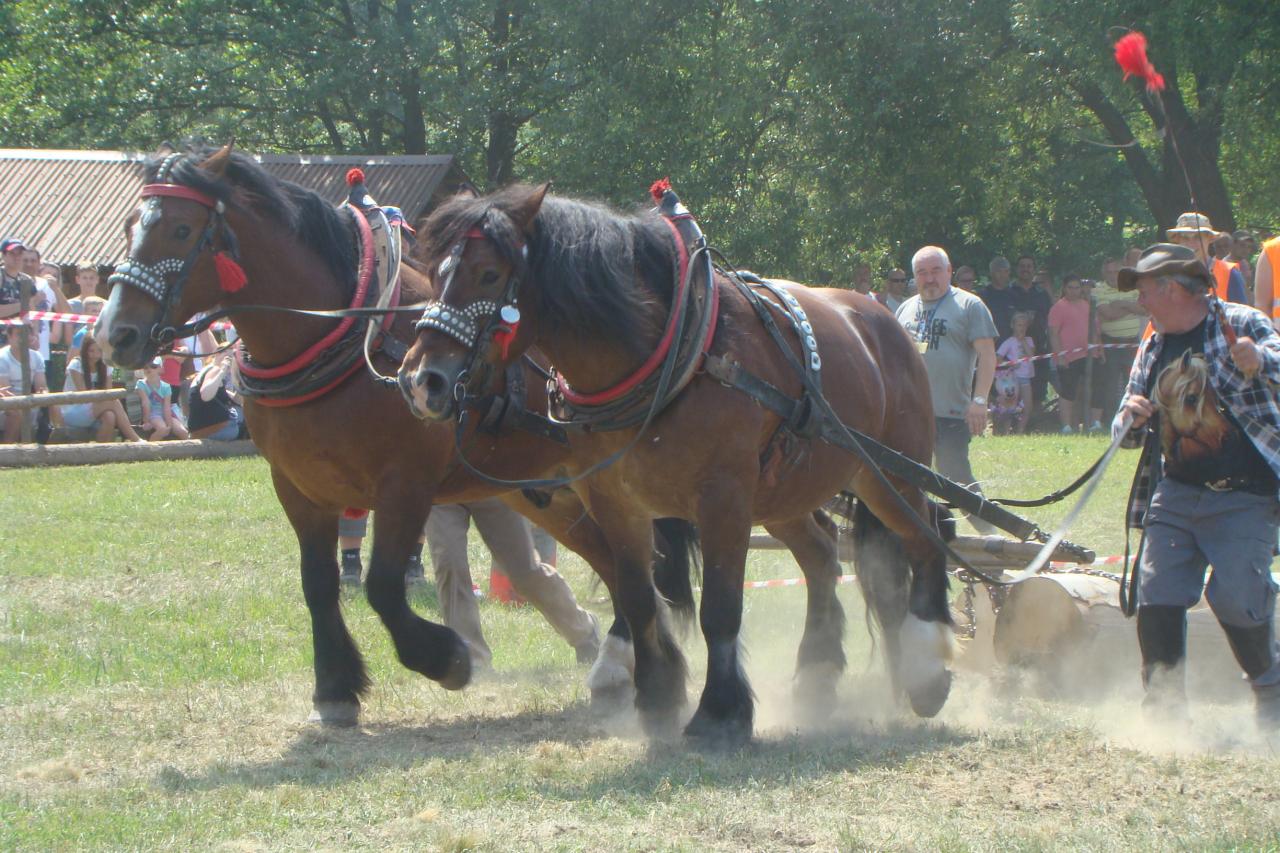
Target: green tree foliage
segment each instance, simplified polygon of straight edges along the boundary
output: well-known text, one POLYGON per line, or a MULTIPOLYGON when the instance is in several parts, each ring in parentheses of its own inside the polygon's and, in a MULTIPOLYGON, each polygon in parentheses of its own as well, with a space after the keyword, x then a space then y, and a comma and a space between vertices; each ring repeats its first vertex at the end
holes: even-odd
POLYGON ((0 5, 0 125, 5 146, 151 149, 163 140, 235 138, 246 149, 312 152, 453 153, 478 183, 492 188, 517 179, 553 180, 558 191, 641 205, 649 181, 669 175, 719 245, 743 264, 770 273, 844 285, 856 259, 882 269, 904 264, 918 245, 937 242, 982 271, 991 255, 1033 252, 1057 271, 1092 270, 1099 256, 1151 238, 1190 203, 1165 127, 1172 125, 1202 205, 1218 225, 1279 226, 1280 152, 1276 86, 1280 8, 1273 1, 1037 0, 856 0, 846 3, 762 0, 10 0, 0 5), (1154 60, 1170 84, 1163 113, 1114 67, 1110 45, 1129 26, 1148 32, 1154 60))

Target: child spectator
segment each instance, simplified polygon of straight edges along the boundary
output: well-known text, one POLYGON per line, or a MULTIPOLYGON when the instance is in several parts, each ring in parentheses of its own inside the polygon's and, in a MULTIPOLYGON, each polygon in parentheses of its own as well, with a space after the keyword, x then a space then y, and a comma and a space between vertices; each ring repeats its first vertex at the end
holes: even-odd
POLYGON ((184 422, 189 421, 190 412, 181 408, 182 398, 183 371, 190 352, 185 345, 175 344, 171 350, 163 355, 160 378, 171 387, 171 402, 173 410, 182 418, 184 422))
POLYGON ((181 420, 175 417, 172 410, 172 387, 161 378, 162 359, 156 358, 143 368, 143 379, 135 385, 135 391, 140 399, 143 423, 150 426, 151 432, 149 441, 158 441, 171 436, 178 439, 187 439, 189 435, 181 420))
POLYGON ((1032 380, 1035 372, 1034 365, 1030 358, 1036 354, 1036 342, 1028 335, 1032 316, 1025 312, 1018 312, 1012 315, 1011 324, 1012 334, 1002 342, 996 353, 1001 363, 1014 362, 997 370, 997 378, 1004 374, 1007 379, 1012 379, 1016 386, 1017 409, 1016 433, 1021 434, 1026 432, 1032 408, 1032 380))
MULTIPOLYGON (((87 307, 88 300, 92 299, 98 301, 101 305, 101 298, 97 296, 96 291, 100 278, 97 266, 89 261, 81 261, 76 265, 75 283, 79 293, 68 299, 70 313, 79 314, 91 314, 87 307)), ((86 326, 78 324, 67 324, 65 335, 69 344, 73 336, 86 326)))
MULTIPOLYGON (((63 420, 67 426, 79 428, 97 428, 96 440, 102 442, 112 441, 117 430, 126 441, 145 442, 133 428, 120 400, 112 400, 60 406, 63 420)), ((64 392, 108 389, 112 387, 111 374, 102 358, 101 350, 92 335, 82 330, 82 338, 73 358, 67 366, 64 392)))

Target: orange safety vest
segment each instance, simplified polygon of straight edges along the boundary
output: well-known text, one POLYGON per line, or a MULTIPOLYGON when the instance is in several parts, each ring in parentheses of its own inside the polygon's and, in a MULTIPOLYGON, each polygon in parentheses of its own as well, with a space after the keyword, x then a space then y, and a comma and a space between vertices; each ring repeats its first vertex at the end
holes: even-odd
POLYGON ((1273 319, 1280 318, 1280 288, 1277 288, 1277 284, 1280 279, 1280 236, 1267 241, 1263 245, 1263 252, 1269 260, 1272 279, 1272 300, 1271 315, 1273 319))
POLYGON ((1233 263, 1229 263, 1217 258, 1213 258, 1212 271, 1215 281, 1215 291, 1217 298, 1221 301, 1230 301, 1228 298, 1228 289, 1231 271, 1238 265, 1233 263))

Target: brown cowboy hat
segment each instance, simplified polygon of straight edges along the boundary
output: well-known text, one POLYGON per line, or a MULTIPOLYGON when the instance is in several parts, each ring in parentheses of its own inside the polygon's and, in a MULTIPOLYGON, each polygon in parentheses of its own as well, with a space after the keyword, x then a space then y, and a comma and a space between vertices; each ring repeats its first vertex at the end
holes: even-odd
POLYGON ((1199 277, 1208 284, 1211 280, 1207 269, 1191 248, 1169 243, 1156 243, 1143 250, 1135 266, 1122 268, 1117 276, 1117 290, 1122 291, 1130 291, 1136 289, 1138 277, 1145 276, 1169 275, 1178 273, 1199 277))

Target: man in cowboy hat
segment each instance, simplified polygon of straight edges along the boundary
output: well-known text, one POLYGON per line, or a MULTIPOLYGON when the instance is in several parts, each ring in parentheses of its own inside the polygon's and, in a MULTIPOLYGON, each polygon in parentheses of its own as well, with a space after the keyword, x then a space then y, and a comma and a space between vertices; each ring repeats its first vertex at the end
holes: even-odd
POLYGON ((1201 213, 1189 212, 1179 216, 1175 226, 1167 230, 1169 242, 1192 249, 1200 261, 1205 264, 1212 276, 1212 288, 1220 300, 1245 304, 1249 304, 1244 277, 1236 265, 1227 262, 1220 258, 1210 257, 1209 250, 1214 240, 1231 235, 1214 230, 1208 217, 1201 213))
POLYGON ((1280 727, 1280 661, 1272 628, 1276 591, 1270 572, 1280 510, 1280 411, 1272 385, 1280 380, 1280 339, 1266 316, 1249 306, 1211 301, 1212 277, 1193 249, 1182 245, 1156 244, 1143 251, 1136 265, 1119 270, 1118 290, 1138 292, 1140 304, 1150 313, 1155 333, 1140 344, 1112 431, 1130 447, 1158 440, 1161 459, 1146 455, 1129 516, 1146 531, 1137 573, 1137 626, 1147 707, 1182 717, 1186 707, 1183 666, 1186 650, 1186 611, 1200 599, 1206 567, 1214 568, 1204 593, 1254 691, 1259 723, 1269 728, 1280 727), (1205 375, 1203 388, 1194 379, 1205 375))

